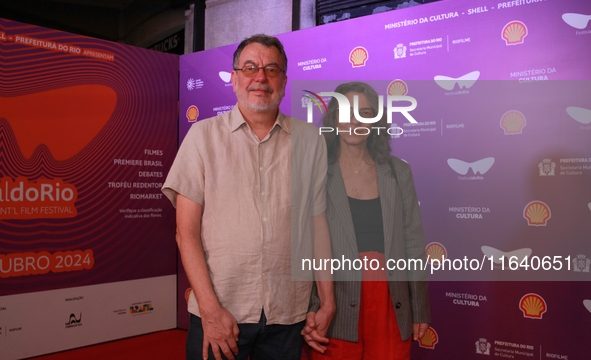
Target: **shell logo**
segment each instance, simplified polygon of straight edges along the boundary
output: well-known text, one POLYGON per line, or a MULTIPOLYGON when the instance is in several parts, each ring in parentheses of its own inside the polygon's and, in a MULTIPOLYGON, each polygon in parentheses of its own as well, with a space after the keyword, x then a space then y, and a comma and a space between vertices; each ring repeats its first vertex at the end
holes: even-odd
POLYGON ((189 298, 192 291, 192 288, 187 288, 185 292, 185 295, 184 295, 187 302, 189 301, 189 298))
POLYGON ((388 85, 387 90, 388 95, 392 96, 396 96, 398 95, 403 96, 407 94, 408 92, 408 86, 403 80, 397 79, 395 80, 394 80, 388 85))
POLYGON ((443 257, 447 257, 447 252, 445 247, 441 244, 437 242, 432 242, 427 245, 425 251, 428 258, 431 264, 432 264, 433 260, 437 260, 442 261, 443 257))
POLYGON ((360 67, 365 66, 366 62, 368 58, 368 52, 364 47, 360 46, 358 46, 351 51, 349 56, 349 60, 351 63, 353 68, 354 67, 360 67))
POLYGON ((528 33, 527 26, 523 22, 519 21, 512 21, 506 24, 501 33, 501 37, 505 40, 507 46, 511 45, 515 45, 522 44, 524 41, 525 35, 526 37, 528 33))
POLYGON ((526 125, 526 119, 524 115, 520 112, 516 110, 512 110, 505 113, 501 118, 500 122, 500 126, 504 131, 505 135, 512 135, 521 134, 523 129, 526 125))
POLYGON ((189 122, 195 122, 197 119, 199 115, 199 111, 197 107, 194 105, 192 105, 187 109, 186 116, 189 122))
POLYGON ((547 204, 541 201, 532 201, 525 206, 523 214, 524 217, 527 221, 529 226, 546 226, 547 222, 551 217, 551 213, 550 209, 547 204))
POLYGON ((519 303, 519 307, 523 313, 523 316, 527 318, 537 319, 541 319, 543 315, 547 310, 547 305, 545 301, 542 297, 537 294, 533 293, 528 293, 522 297, 519 303))
POLYGON ((439 341, 437 332, 431 327, 430 328, 429 327, 425 333, 425 334, 421 340, 419 340, 419 346, 422 347, 430 349, 434 349, 435 346, 438 342, 439 341))

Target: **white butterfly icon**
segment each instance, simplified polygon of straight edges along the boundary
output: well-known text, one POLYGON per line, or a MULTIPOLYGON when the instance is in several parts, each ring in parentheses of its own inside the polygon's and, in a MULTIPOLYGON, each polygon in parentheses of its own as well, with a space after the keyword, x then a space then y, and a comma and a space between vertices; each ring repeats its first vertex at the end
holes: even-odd
POLYGON ((218 75, 223 81, 227 83, 230 82, 231 78, 231 73, 223 71, 220 71, 218 75))
POLYGON ((591 20, 591 15, 587 15, 574 13, 566 13, 562 15, 562 19, 569 25, 577 29, 583 29, 587 27, 589 20, 591 20))
POLYGON ((503 255, 506 259, 510 259, 512 257, 516 257, 518 262, 522 261, 525 257, 529 257, 532 253, 532 249, 528 248, 524 248, 515 250, 508 252, 504 252, 495 248, 488 246, 482 246, 481 249, 485 256, 493 256, 493 263, 500 264, 502 260, 500 260, 503 255))
POLYGON ((570 106, 572 107, 567 107, 566 111, 568 114, 570 116, 575 120, 583 124, 590 124, 591 122, 591 110, 585 109, 585 108, 570 106))
POLYGON ((434 77, 435 82, 441 87, 446 90, 452 90, 455 86, 456 82, 459 85, 460 89, 467 88, 467 89, 473 86, 473 85, 478 79, 480 75, 480 71, 474 71, 467 74, 461 76, 457 78, 447 77, 449 76, 438 75, 434 77))
POLYGON ((457 173, 463 175, 467 174, 470 167, 475 175, 479 173, 483 175, 491 168, 494 163, 495 159, 492 157, 488 157, 483 159, 470 163, 460 160, 451 158, 447 160, 448 165, 457 173))

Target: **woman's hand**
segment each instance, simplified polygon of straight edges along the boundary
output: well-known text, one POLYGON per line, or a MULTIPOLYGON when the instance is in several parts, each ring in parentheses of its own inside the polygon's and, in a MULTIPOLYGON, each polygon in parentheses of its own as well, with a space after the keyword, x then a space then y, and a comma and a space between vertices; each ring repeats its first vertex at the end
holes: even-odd
POLYGON ((429 324, 427 323, 413 323, 413 340, 414 340, 418 341, 422 339, 425 334, 427 329, 429 328, 429 324))

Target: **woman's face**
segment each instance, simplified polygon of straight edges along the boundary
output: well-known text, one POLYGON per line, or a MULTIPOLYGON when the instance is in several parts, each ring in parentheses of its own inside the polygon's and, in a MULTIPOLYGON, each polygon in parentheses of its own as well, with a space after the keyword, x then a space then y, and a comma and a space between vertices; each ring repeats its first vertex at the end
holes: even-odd
MULTIPOLYGON (((368 124, 360 122, 356 119, 353 108, 354 104, 354 96, 358 96, 358 111, 360 116, 366 118, 371 118, 375 117, 375 112, 364 94, 356 92, 349 92, 345 94, 352 107, 350 110, 350 123, 338 123, 338 133, 342 144, 351 145, 355 146, 364 144, 368 139, 371 129, 374 124, 368 124)), ((338 118, 338 112, 337 114, 337 120, 338 118)))

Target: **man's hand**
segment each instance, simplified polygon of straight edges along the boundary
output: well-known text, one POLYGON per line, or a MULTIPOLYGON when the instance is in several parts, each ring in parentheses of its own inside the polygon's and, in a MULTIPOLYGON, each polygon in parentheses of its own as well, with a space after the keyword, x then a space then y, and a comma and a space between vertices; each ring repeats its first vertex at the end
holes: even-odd
POLYGON ((229 360, 234 359, 233 353, 238 354, 237 342, 239 331, 236 320, 226 309, 222 307, 213 289, 205 257, 201 236, 201 222, 203 206, 183 196, 178 193, 176 206, 177 224, 177 231, 176 238, 184 267, 198 304, 204 334, 202 355, 204 359, 208 359, 208 352, 210 344, 216 359, 222 360, 220 350, 229 360))
POLYGON ((306 319, 306 323, 301 333, 308 345, 319 352, 324 353, 328 344, 329 340, 326 335, 335 312, 335 310, 327 307, 322 307, 316 312, 308 312, 306 319))
POLYGON ((212 312, 200 311, 204 335, 202 355, 204 360, 208 358, 208 352, 210 345, 216 360, 222 360, 221 352, 225 355, 228 360, 234 360, 234 355, 238 354, 238 348, 237 344, 239 333, 239 329, 236 320, 229 311, 220 306, 212 312))
POLYGON ((429 324, 427 323, 413 323, 413 340, 414 340, 418 341, 422 339, 425 334, 427 329, 429 328, 429 324))

